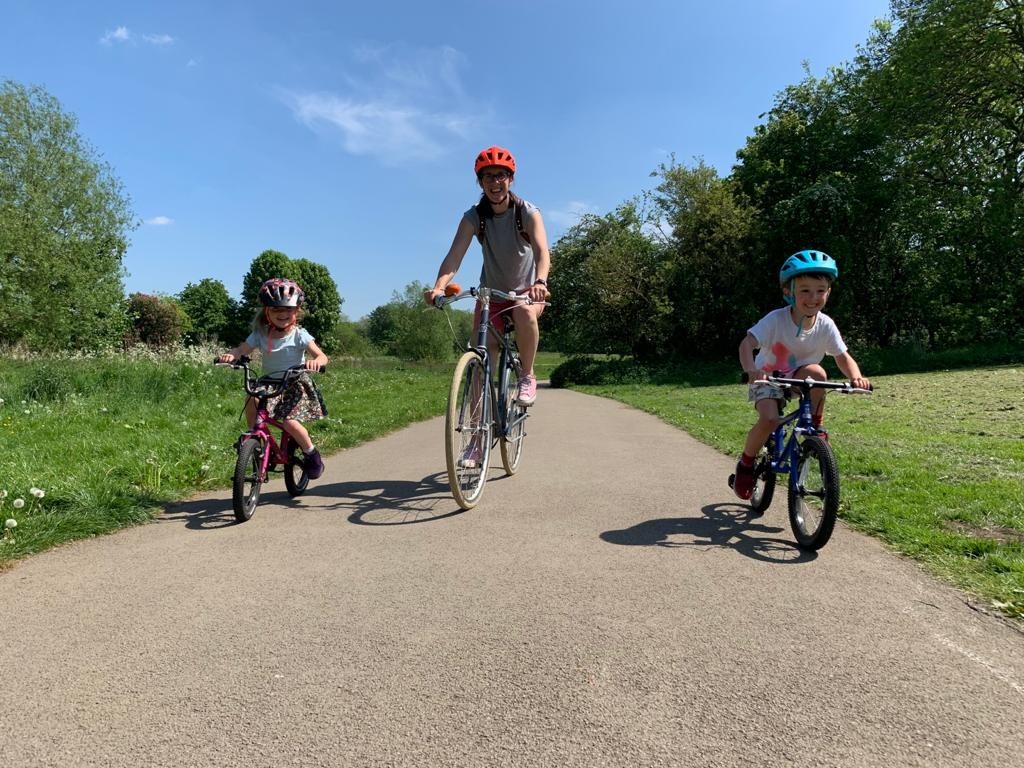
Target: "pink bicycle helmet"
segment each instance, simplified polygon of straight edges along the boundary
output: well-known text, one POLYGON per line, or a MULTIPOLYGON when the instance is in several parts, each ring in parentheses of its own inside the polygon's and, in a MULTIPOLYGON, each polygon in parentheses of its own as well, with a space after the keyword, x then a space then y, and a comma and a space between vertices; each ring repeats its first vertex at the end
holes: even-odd
POLYGON ((259 298, 262 305, 266 307, 300 307, 304 300, 304 292, 297 283, 289 279, 271 278, 262 284, 259 291, 259 298))

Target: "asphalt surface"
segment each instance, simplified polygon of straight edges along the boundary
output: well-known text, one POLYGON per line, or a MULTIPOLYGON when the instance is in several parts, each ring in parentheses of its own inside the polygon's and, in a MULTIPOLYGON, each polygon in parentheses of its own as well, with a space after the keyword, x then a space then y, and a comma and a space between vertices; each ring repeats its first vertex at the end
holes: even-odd
POLYGON ((251 522, 235 525, 227 491, 173 505, 157 523, 43 553, 0 575, 0 766, 37 766, 806 766, 1024 766, 1024 635, 863 536, 841 526, 816 557, 795 549, 781 493, 765 517, 750 519, 725 486, 733 461, 645 414, 617 403, 567 391, 542 389, 531 418, 522 468, 513 478, 494 468, 479 507, 461 513, 446 489, 442 420, 428 421, 328 459, 326 475, 294 502, 275 479, 251 522))

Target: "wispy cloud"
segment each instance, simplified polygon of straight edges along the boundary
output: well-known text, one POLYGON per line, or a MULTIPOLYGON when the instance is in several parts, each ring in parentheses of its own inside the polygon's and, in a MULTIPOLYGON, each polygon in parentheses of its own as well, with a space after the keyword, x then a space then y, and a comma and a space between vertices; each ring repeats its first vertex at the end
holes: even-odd
POLYGON ((596 207, 587 203, 580 201, 569 201, 564 208, 556 210, 545 210, 543 213, 545 220, 550 222, 558 228, 567 229, 577 224, 584 215, 597 213, 596 207))
POLYGON ((354 71, 347 73, 344 92, 320 92, 281 90, 280 95, 297 120, 312 129, 339 135, 343 149, 353 154, 375 157, 386 165, 431 159, 442 155, 451 144, 464 142, 472 128, 488 122, 487 110, 466 95, 461 76, 463 57, 457 50, 448 47, 416 51, 387 47, 364 47, 354 52, 354 71))
MULTIPOLYGON (((112 31, 108 31, 98 40, 101 44, 109 46, 115 44, 130 44, 135 45, 140 38, 140 36, 132 32, 127 26, 119 26, 112 31)), ((142 41, 148 44, 161 47, 171 45, 176 41, 172 36, 162 33, 148 33, 140 35, 142 41)))
POLYGON ((124 26, 118 26, 115 30, 106 32, 99 40, 100 44, 111 45, 115 43, 126 43, 131 41, 132 37, 130 30, 124 26))
POLYGON ((143 220, 145 224, 155 226, 167 226, 173 224, 173 219, 166 216, 160 215, 143 220))
POLYGON ((158 46, 165 46, 173 44, 175 41, 173 37, 167 34, 145 34, 141 36, 145 42, 158 46))

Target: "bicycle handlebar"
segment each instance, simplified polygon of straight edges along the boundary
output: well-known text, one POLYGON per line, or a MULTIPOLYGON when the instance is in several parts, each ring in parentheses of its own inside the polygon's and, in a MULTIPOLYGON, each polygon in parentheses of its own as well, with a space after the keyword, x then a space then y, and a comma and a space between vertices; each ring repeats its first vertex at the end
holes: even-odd
MULTIPOLYGON (((257 378, 252 375, 249 365, 252 359, 248 356, 244 355, 231 362, 221 362, 218 357, 214 359, 213 364, 239 369, 244 372, 243 384, 247 394, 254 397, 262 395, 273 397, 281 394, 291 382, 303 373, 310 372, 304 364, 292 366, 282 371, 271 374, 266 374, 257 378)), ((321 374, 326 371, 326 366, 320 369, 321 374)))
MULTIPOLYGON (((535 301, 527 294, 518 294, 480 286, 479 288, 473 287, 450 296, 446 295, 440 295, 435 298, 433 303, 436 308, 442 309, 447 305, 459 300, 470 297, 478 298, 486 291, 491 298, 510 301, 519 301, 525 304, 548 304, 546 300, 541 302, 535 301)), ((550 291, 546 291, 546 298, 550 298, 550 291)))
MULTIPOLYGON (((836 391, 842 394, 871 394, 873 390, 873 385, 867 389, 853 387, 850 382, 838 382, 817 380, 810 377, 801 379, 786 378, 776 371, 764 378, 765 382, 783 387, 802 388, 812 389, 821 388, 836 391)), ((744 371, 741 376, 741 383, 749 383, 749 375, 744 371)))

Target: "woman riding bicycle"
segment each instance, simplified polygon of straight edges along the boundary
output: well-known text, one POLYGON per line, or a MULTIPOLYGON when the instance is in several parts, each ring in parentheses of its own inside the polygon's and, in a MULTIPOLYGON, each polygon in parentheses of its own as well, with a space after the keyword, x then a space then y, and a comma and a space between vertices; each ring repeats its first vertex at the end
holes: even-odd
MULTIPOLYGON (((259 291, 259 299, 262 306, 254 318, 252 332, 246 340, 232 350, 219 356, 219 362, 229 363, 258 349, 262 355, 264 375, 278 374, 304 362, 308 371, 319 371, 328 364, 328 359, 310 334, 298 325, 305 293, 293 280, 273 278, 264 282, 259 291), (307 352, 313 356, 306 360, 307 352)), ((302 422, 321 419, 327 415, 327 409, 317 387, 307 374, 302 374, 280 395, 268 401, 268 412, 295 440, 305 455, 304 467, 310 479, 318 479, 324 471, 322 459, 302 422)), ((246 415, 251 429, 256 422, 255 401, 250 397, 246 403, 246 415)))
MULTIPOLYGON (((480 202, 464 213, 450 248, 441 265, 433 288, 424 293, 427 304, 432 305, 455 276, 474 237, 480 240, 484 257, 480 284, 493 289, 527 295, 537 303, 531 304, 492 300, 489 314, 493 319, 506 310, 510 311, 514 322, 524 374, 520 381, 516 399, 524 405, 532 405, 536 397, 536 380, 534 364, 540 336, 538 322, 548 295, 547 286, 550 258, 544 225, 539 208, 511 193, 516 167, 514 156, 504 148, 493 146, 479 152, 474 165, 477 181, 482 190, 480 202)), ((474 327, 480 324, 480 308, 477 304, 474 327)))

